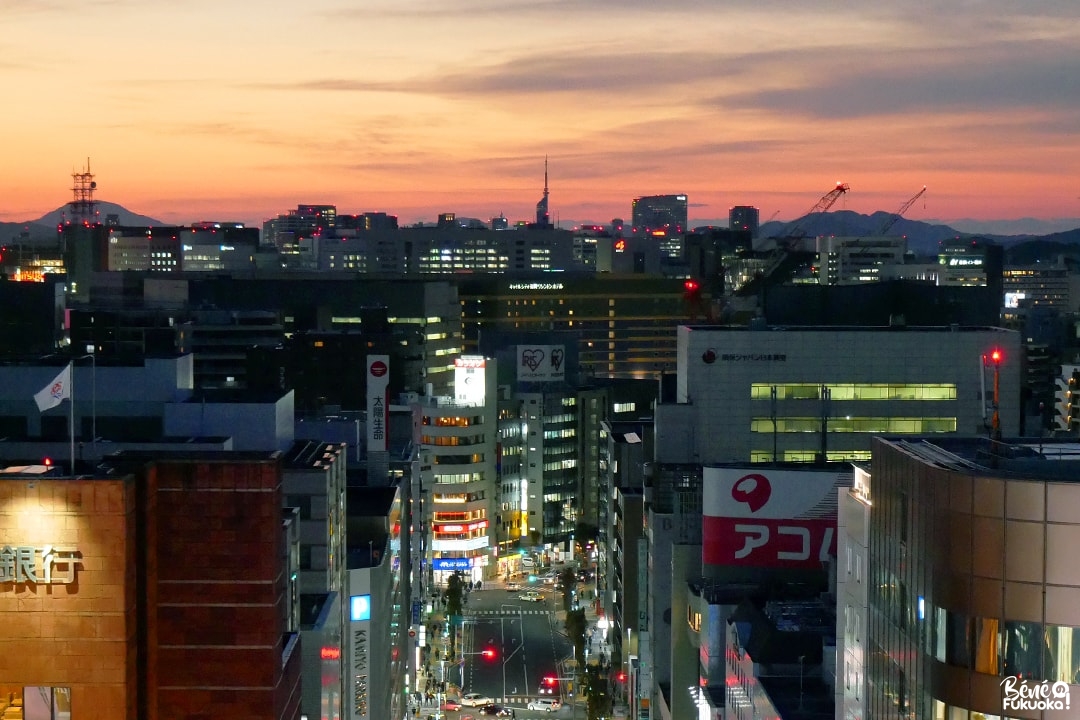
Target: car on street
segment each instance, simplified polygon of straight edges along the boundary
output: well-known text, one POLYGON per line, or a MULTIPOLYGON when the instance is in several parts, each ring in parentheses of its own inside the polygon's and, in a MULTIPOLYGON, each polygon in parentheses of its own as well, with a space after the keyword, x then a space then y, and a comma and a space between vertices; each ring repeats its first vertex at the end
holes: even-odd
POLYGON ((535 591, 527 591, 519 595, 517 599, 528 602, 543 602, 544 599, 543 595, 535 591))
POLYGON ((541 698, 530 701, 527 706, 527 709, 532 710, 542 710, 549 713, 558 710, 563 705, 558 699, 550 698, 541 698))
POLYGON ((521 590, 521 585, 516 582, 509 582, 505 584, 505 589, 510 592, 516 592, 521 590))
POLYGON ((493 703, 480 708, 480 715, 500 717, 511 717, 513 713, 510 709, 493 703))
POLYGON ((472 707, 482 707, 493 703, 492 698, 478 693, 469 693, 462 696, 461 701, 461 705, 472 707))
POLYGON ((447 699, 441 704, 440 709, 444 711, 457 711, 462 707, 462 703, 456 700, 451 699, 447 699))

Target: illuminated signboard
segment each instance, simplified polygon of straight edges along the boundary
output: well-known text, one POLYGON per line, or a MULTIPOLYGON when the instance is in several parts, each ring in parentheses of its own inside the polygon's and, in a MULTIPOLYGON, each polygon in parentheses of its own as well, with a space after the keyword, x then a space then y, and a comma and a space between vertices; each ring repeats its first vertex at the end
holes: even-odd
POLYGON ((458 404, 479 406, 484 404, 486 393, 486 359, 482 356, 461 356, 455 360, 455 373, 454 377, 455 395, 455 400, 458 404))
POLYGON ((483 529, 488 527, 488 520, 481 520, 467 525, 457 524, 435 524, 433 527, 435 533, 454 533, 471 532, 477 530, 483 529))
POLYGON ((481 549, 489 546, 490 542, 489 536, 484 535, 478 537, 459 540, 434 539, 431 544, 432 550, 442 552, 458 552, 481 549))
POLYGON ((508 286, 510 290, 525 290, 529 291, 536 290, 564 290, 564 284, 560 282, 533 282, 529 283, 512 283, 508 286))
POLYGON ((565 347, 561 345, 517 345, 516 349, 517 357, 517 380, 522 381, 562 381, 565 377, 565 347))
POLYGON ((323 660, 340 660, 341 652, 340 648, 334 647, 322 647, 320 650, 320 658, 323 660))
POLYGON ((777 568, 818 568, 835 553, 837 518, 837 488, 850 487, 852 480, 849 474, 799 471, 748 470, 735 468, 705 468, 703 481, 703 562, 708 565, 777 568))
POLYGON ((365 621, 370 620, 370 594, 353 596, 350 599, 350 620, 353 622, 365 621))
POLYGON ((46 545, 40 548, 32 546, 4 546, 0 551, 0 584, 19 583, 40 585, 61 584, 74 584, 76 580, 76 566, 81 564, 81 553, 76 547, 46 545))
POLYGON ((388 411, 386 401, 389 378, 388 368, 389 356, 385 355, 372 355, 367 357, 367 442, 369 451, 387 451, 387 419, 388 411))
POLYGON ((1006 292, 1004 295, 1004 305, 1006 308, 1015 309, 1020 307, 1021 301, 1027 299, 1027 294, 1024 292, 1006 292))
POLYGON ((352 720, 366 720, 369 716, 369 669, 367 624, 353 631, 351 667, 352 681, 352 720))
POLYGON ((472 568, 474 561, 470 558, 436 558, 432 560, 434 570, 439 571, 468 570, 472 568))

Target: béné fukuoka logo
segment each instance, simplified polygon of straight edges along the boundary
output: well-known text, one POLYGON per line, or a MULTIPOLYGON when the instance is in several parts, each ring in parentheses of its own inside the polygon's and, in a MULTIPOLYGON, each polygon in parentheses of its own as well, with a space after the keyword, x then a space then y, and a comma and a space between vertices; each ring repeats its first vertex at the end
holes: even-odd
POLYGON ((1036 682, 1010 676, 1005 678, 1000 684, 1002 691, 1002 710, 1016 710, 1039 711, 1069 710, 1071 705, 1070 690, 1069 684, 1063 681, 1052 682, 1046 681, 1036 682))

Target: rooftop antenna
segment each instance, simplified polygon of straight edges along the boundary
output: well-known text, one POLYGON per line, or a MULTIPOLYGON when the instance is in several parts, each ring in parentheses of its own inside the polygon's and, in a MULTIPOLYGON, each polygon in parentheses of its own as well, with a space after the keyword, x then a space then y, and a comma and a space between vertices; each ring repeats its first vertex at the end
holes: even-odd
POLYGON ((69 222, 76 224, 89 225, 97 223, 98 213, 94 193, 97 186, 90 168, 90 158, 88 157, 84 172, 72 172, 73 184, 73 198, 69 205, 70 216, 69 222))

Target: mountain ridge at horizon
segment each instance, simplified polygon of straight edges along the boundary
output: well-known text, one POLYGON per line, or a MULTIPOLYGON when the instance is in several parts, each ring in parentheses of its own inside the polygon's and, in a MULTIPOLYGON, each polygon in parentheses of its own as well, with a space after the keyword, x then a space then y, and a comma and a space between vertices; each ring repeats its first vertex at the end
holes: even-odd
MULTIPOLYGON (((1073 230, 1080 230, 1080 219, 1061 218, 1052 220, 1032 218, 992 221, 964 219, 952 225, 938 220, 911 220, 900 216, 891 227, 889 234, 907 236, 912 250, 929 252, 942 240, 957 237, 982 237, 1006 244, 1047 237, 1064 238, 1068 243, 1073 230), (1011 232, 994 232, 997 227, 1011 232), (968 229, 957 227, 961 222, 968 229)), ((773 237, 797 225, 808 231, 810 235, 837 235, 876 236, 880 228, 895 213, 880 210, 868 215, 846 209, 801 217, 793 221, 769 221, 759 227, 759 238, 773 237)), ((0 221, 0 241, 10 238, 14 240, 29 225, 31 242, 52 241, 57 225, 64 221, 68 207, 66 203, 36 219, 16 223, 0 221)), ((163 226, 191 224, 167 222, 131 211, 118 203, 98 199, 98 215, 102 217, 111 214, 118 215, 120 224, 126 226, 163 226)), ((696 219, 689 222, 690 227, 726 227, 726 219, 696 219)), ((601 223, 565 220, 558 224, 563 228, 601 223)))

